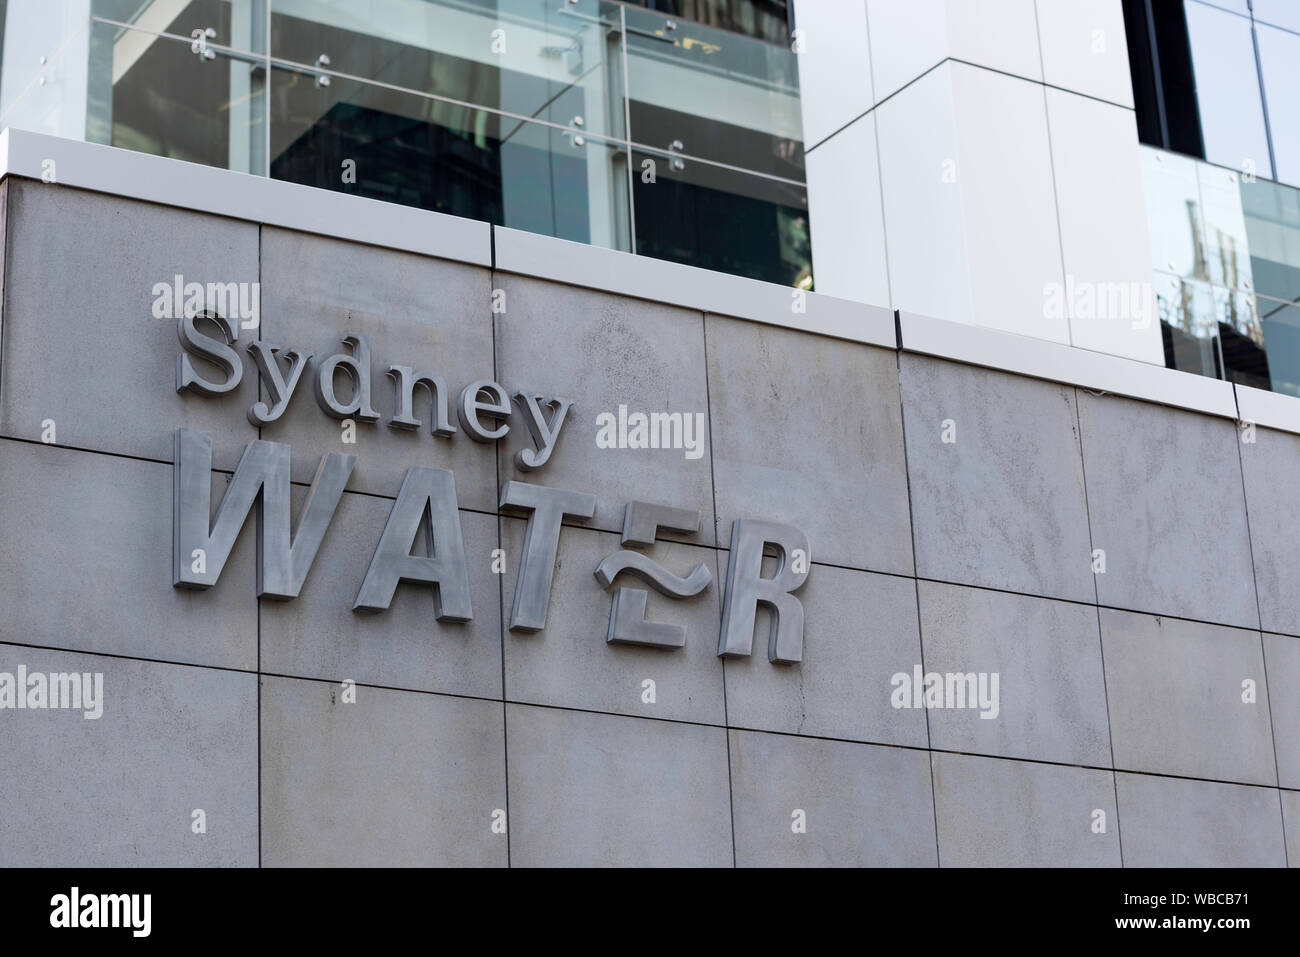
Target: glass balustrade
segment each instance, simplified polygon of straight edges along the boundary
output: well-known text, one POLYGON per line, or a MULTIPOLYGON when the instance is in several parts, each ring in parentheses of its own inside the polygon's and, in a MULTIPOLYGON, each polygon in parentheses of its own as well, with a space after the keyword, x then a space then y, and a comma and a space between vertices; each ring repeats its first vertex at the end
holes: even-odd
POLYGON ((4 29, 0 74, 0 123, 467 217, 774 282, 812 286, 797 70, 782 25, 784 3, 754 0, 752 17, 739 5, 695 0, 670 6, 730 30, 611 0, 13 0, 1 5, 4 29))
POLYGON ((1142 156, 1159 311, 1163 327, 1167 366, 1300 397, 1300 232, 1300 189, 1144 146, 1142 156))

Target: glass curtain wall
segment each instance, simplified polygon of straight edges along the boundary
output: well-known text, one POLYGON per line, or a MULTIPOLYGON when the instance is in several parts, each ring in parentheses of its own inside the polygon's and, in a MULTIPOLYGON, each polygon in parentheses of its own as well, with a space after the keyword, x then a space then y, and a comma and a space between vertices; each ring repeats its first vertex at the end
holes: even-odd
POLYGON ((1251 175, 1300 186, 1300 116, 1293 103, 1300 76, 1300 2, 1286 0, 1123 0, 1139 130, 1142 142, 1189 155, 1251 175))
POLYGON ((676 0, 635 5, 599 0, 9 0, 4 10, 3 56, 0 60, 0 125, 26 128, 418 207, 809 289, 812 279, 797 71, 788 43, 785 4, 776 0, 676 0))
POLYGON ((1143 147, 1142 154, 1158 306, 1163 328, 1167 366, 1300 397, 1300 235, 1300 189, 1248 176, 1188 157, 1143 147))

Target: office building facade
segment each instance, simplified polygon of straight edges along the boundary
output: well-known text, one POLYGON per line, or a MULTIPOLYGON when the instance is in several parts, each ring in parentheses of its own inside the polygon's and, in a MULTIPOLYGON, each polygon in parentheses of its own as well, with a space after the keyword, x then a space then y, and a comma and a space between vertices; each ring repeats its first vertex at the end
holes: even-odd
MULTIPOLYGON (((0 315, 0 738, 0 863, 35 865, 1284 866, 1300 852, 1300 605, 1292 591, 1300 417, 1286 388, 1282 318, 1256 323, 1268 379, 1232 360, 1251 326, 1215 288, 1261 306, 1265 276, 1285 277, 1286 232, 1241 225, 1250 252, 1210 225, 1215 180, 1284 190, 1285 124, 1271 124, 1251 182, 1218 152, 1152 136, 1190 121, 1172 93, 1153 127, 1135 54, 1136 14, 1123 3, 429 3, 93 3, 44 16, 7 4, 2 81, 3 300, 0 315), (1208 290, 1209 312, 1175 311, 1163 281, 1208 290), (1194 204, 1170 184, 1182 169, 1198 181, 1194 204), (1156 213, 1182 204, 1177 234, 1156 213)), ((1203 130, 1213 129, 1208 92, 1193 100, 1203 130)))

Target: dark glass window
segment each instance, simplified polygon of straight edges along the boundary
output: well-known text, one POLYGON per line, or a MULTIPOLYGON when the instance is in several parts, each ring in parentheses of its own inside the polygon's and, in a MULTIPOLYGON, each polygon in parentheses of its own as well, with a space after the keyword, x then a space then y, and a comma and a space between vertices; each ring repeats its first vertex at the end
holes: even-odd
POLYGON ((1140 141, 1150 145, 1201 158, 1205 156, 1186 15, 1182 0, 1122 0, 1140 141))
POLYGON ((790 0, 629 0, 629 4, 643 7, 654 11, 788 47, 790 40, 790 0))

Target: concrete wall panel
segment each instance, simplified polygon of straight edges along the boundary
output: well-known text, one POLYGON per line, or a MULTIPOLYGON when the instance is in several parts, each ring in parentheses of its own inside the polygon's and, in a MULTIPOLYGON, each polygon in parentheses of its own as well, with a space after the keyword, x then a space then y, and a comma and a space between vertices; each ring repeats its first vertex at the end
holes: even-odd
POLYGON ((1261 622, 1264 630, 1300 636, 1300 593, 1294 586, 1300 578, 1300 551, 1294 546, 1300 537, 1300 470, 1295 467, 1300 460, 1300 436, 1259 428, 1254 433, 1255 441, 1239 443, 1250 529, 1250 538, 1261 622))
POLYGON ((358 686, 355 703, 345 703, 338 683, 262 677, 262 862, 267 866, 505 866, 507 857, 506 835, 492 832, 493 812, 505 808, 503 709, 501 703, 358 686))
POLYGON ((512 865, 521 866, 730 866, 733 858, 728 792, 726 732, 721 728, 509 704, 508 724, 512 865))
POLYGON ((1095 396, 1082 391, 1078 394, 1093 546, 1106 552, 1106 572, 1097 576, 1098 596, 1103 605, 1257 628, 1259 624, 1236 433, 1231 422, 1107 395, 1095 396))
POLYGON ((711 316, 706 321, 710 400, 715 444, 714 471, 718 513, 718 543, 727 546, 735 518, 757 518, 793 524, 808 534, 813 560, 863 569, 909 574, 913 570, 900 411, 897 396, 897 357, 884 350, 711 316))
POLYGON ((768 616, 760 609, 751 656, 726 660, 727 719, 731 726, 870 742, 924 747, 928 744, 924 709, 895 709, 891 704, 891 676, 904 671, 910 676, 914 665, 921 662, 914 583, 911 579, 866 573, 830 566, 813 565, 807 582, 796 594, 804 608, 804 655, 800 664, 774 664, 768 661, 768 616))
MULTIPOLYGON (((686 577, 697 564, 704 563, 714 580, 701 595, 679 600, 660 595, 641 580, 625 571, 603 590, 593 575, 602 560, 620 550, 619 536, 587 529, 561 529, 561 555, 554 573, 546 627, 537 633, 505 632, 505 689, 508 700, 640 716, 721 724, 724 720, 723 665, 717 654, 722 581, 713 550, 664 541, 644 553, 678 576, 686 577), (667 649, 606 643, 614 592, 623 586, 647 591, 646 620, 685 626, 686 642, 683 648, 667 649), (654 682, 654 703, 647 703, 646 680, 654 682)), ((511 617, 525 522, 521 519, 502 519, 507 572, 501 576, 502 615, 507 628, 511 617)))
POLYGON ((987 700, 996 701, 996 711, 988 706, 932 709, 929 713, 931 746, 947 750, 1106 767, 1111 759, 1101 647, 1096 610, 1091 606, 923 581, 919 583, 922 638, 926 672, 989 675, 987 700), (992 696, 991 674, 998 674, 997 695, 992 696))
POLYGON ((713 511, 703 321, 701 313, 521 277, 498 275, 495 281, 505 294, 505 311, 495 317, 498 382, 510 389, 529 389, 549 397, 561 396, 574 402, 551 462, 540 472, 521 471, 513 459, 518 450, 534 447, 518 410, 510 419, 511 429, 499 448, 501 480, 536 482, 597 495, 597 508, 593 527, 621 532, 625 504, 637 499, 701 511, 701 542, 712 544, 713 511), (626 406, 627 414, 660 412, 704 415, 705 432, 702 456, 688 460, 685 449, 597 448, 597 416, 606 412, 618 418, 620 406, 626 406))
POLYGON ((1082 464, 1072 388, 922 357, 903 355, 900 369, 919 576, 1083 601, 1094 601, 1082 464))
MULTIPOLYGON (((392 251, 204 215, 12 178, 6 182, 3 337, 0 342, 0 665, 104 672, 105 716, 0 708, 0 760, 35 771, 0 782, 0 864, 250 864, 264 864, 681 865, 1118 865, 1157 864, 1281 864, 1300 831, 1297 718, 1288 689, 1300 681, 1300 608, 1292 598, 1293 482, 1300 446, 1276 432, 1241 445, 1230 421, 978 368, 392 251), (391 413, 390 362, 438 371, 455 391, 478 377, 576 401, 550 464, 523 472, 513 454, 532 443, 517 406, 501 446, 406 433, 361 424, 350 446, 303 381, 284 421, 261 432, 294 447, 295 513, 322 452, 352 452, 359 462, 298 599, 258 606, 254 520, 246 522, 219 583, 205 593, 172 588, 172 434, 183 425, 214 433, 214 506, 254 429, 245 418, 256 376, 227 400, 175 395, 176 324, 152 317, 152 285, 181 273, 194 280, 257 281, 260 251, 263 336, 326 359, 346 331, 370 335, 374 405, 391 413), (437 623, 428 587, 400 585, 390 610, 362 617, 350 611, 406 468, 416 464, 454 469, 474 608, 468 624, 437 623), (732 521, 740 517, 792 523, 809 535, 815 564, 798 596, 806 615, 802 662, 769 664, 762 609, 750 658, 716 657, 732 521), (686 647, 668 652, 606 643, 612 593, 593 578, 598 562, 620 549, 625 505, 635 499, 700 510, 698 534, 668 534, 645 553, 678 576, 702 562, 714 577, 704 594, 681 601, 650 591, 649 618, 687 626, 686 647), (535 634, 508 631, 525 521, 496 512, 507 479, 596 495, 597 515, 562 529, 545 629, 535 634), (922 671, 999 673, 998 718, 966 710, 894 708, 892 676, 922 671), (596 414, 629 411, 702 414, 704 452, 597 448, 596 414), (40 443, 42 419, 56 419, 57 447, 40 443), (208 834, 191 834, 192 809, 207 811, 208 834), (1092 547, 1106 549, 1105 572, 1089 568, 1092 547), (943 419, 954 419, 956 443, 942 442, 943 419), (807 833, 791 829, 793 810, 806 812, 807 833), (493 286, 505 291, 504 312, 492 312, 493 286)), ((952 100, 948 66, 881 108, 886 173, 915 167, 914 119, 885 113, 935 80, 952 100)), ((889 218, 889 238, 932 252, 910 295, 934 285, 934 220, 889 218)))
MULTIPOLYGON (((6 611, 0 618, 0 636, 12 642, 215 666, 255 669, 257 662, 257 621, 255 603, 255 519, 247 520, 217 584, 204 592, 172 587, 172 466, 11 440, 0 440, 0 597, 6 611)), ((225 489, 225 477, 215 473, 212 484, 214 509, 225 489)))
MULTIPOLYGON (((244 444, 256 436, 243 415, 257 397, 256 376, 245 373, 236 391, 220 397, 176 393, 177 320, 153 316, 154 286, 182 275, 186 282, 258 282, 257 225, 30 181, 13 181, 9 193, 3 364, 0 368, 0 435, 41 440, 45 420, 54 420, 57 444, 172 461, 172 430, 183 426, 213 433, 215 467, 233 470, 244 444)), ((243 332, 236 348, 246 345, 243 332)))
POLYGON ((732 730, 729 734, 737 865, 743 867, 933 867, 937 864, 928 762, 925 751, 732 730))
POLYGON ((940 865, 946 867, 983 867, 1120 866, 1120 844, 1115 812, 1114 785, 1110 771, 1002 760, 932 751, 934 790, 938 825, 940 865), (1094 830, 1104 819, 1095 812, 1104 814, 1105 832, 1094 830))
POLYGON ((122 658, 0 645, 0 671, 14 675, 21 664, 30 672, 102 674, 102 715, 89 720, 78 710, 5 710, 0 713, 0 762, 17 772, 0 776, 0 864, 7 866, 113 867, 256 866, 258 861, 258 745, 256 676, 232 671, 130 660, 122 658), (195 833, 195 809, 204 811, 205 833, 195 833))
POLYGON ((1277 790, 1205 781, 1119 773, 1115 774, 1122 825, 1125 866, 1134 867, 1284 867, 1286 852, 1277 790))
POLYGON ((1259 632, 1102 609, 1101 624, 1115 759, 1117 768, 1257 784, 1277 784, 1263 655, 1259 632), (1243 685, 1247 680, 1254 683, 1254 701, 1243 685))

